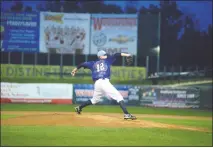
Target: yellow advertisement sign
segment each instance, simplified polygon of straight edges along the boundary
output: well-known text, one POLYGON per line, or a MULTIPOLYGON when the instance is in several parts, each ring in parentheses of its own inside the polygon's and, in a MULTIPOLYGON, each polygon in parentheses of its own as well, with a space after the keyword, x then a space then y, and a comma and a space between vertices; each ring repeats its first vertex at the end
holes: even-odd
MULTIPOLYGON (((0 70, 1 77, 8 78, 48 78, 59 79, 60 77, 60 66, 46 66, 36 65, 38 66, 31 65, 3 64, 1 64, 1 72, 0 70)), ((146 73, 146 68, 142 67, 126 67, 116 66, 112 66, 111 69, 111 79, 114 80, 141 80, 145 79, 146 73)), ((76 75, 78 78, 85 79, 91 79, 91 71, 87 69, 80 69, 76 75)), ((75 66, 63 66, 62 70, 64 79, 72 79, 73 77, 69 74, 75 66)))
POLYGON ((57 22, 62 24, 63 22, 62 17, 63 19, 64 14, 56 14, 54 15, 49 13, 45 13, 44 18, 44 20, 48 20, 57 22))

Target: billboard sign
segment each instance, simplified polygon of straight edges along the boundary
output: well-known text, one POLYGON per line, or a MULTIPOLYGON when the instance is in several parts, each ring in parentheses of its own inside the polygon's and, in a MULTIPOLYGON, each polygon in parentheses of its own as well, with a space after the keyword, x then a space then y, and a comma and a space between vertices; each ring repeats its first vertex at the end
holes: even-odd
POLYGON ((163 87, 159 87, 145 86, 141 86, 140 100, 140 104, 144 106, 162 107, 177 108, 199 108, 200 100, 199 101, 200 95, 200 90, 196 88, 191 87, 187 88, 181 88, 163 87))
POLYGON ((127 52, 133 54, 131 55, 136 55, 137 53, 137 38, 138 24, 137 15, 133 14, 92 14, 91 17, 91 35, 90 40, 91 38, 90 54, 95 54, 100 50, 105 50, 108 54, 113 54, 117 52, 127 52))
POLYGON ((1 51, 16 52, 39 52, 39 13, 18 13, 2 12, 1 15, 1 51))
POLYGON ((5 102, 16 103, 18 102, 21 103, 68 103, 68 104, 72 103, 73 93, 73 85, 71 84, 47 83, 44 84, 40 83, 26 83, 28 84, 22 83, 13 83, 1 82, 1 102, 5 102))
POLYGON ((60 53, 67 54, 89 54, 90 26, 90 14, 72 13, 65 13, 45 12, 41 12, 40 15, 40 52, 60 53))

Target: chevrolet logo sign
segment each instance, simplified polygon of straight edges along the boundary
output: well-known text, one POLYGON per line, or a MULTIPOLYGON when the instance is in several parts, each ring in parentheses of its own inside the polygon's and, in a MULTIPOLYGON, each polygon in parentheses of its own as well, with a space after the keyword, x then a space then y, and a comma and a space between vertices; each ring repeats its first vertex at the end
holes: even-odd
POLYGON ((134 38, 133 37, 129 37, 121 35, 118 35, 118 36, 114 38, 110 38, 109 41, 112 42, 116 42, 120 44, 126 43, 129 42, 133 42, 134 40, 134 38))

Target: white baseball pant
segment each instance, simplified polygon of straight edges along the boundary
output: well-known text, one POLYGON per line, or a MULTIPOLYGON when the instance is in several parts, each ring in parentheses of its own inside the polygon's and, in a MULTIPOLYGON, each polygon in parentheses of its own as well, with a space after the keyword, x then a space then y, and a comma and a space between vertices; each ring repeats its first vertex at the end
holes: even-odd
POLYGON ((101 97, 106 96, 107 96, 117 101, 118 102, 122 101, 123 99, 123 97, 117 89, 110 83, 109 79, 100 79, 96 81, 94 85, 94 91, 93 98, 91 100, 92 104, 95 104, 99 102, 100 100, 101 102, 101 97))

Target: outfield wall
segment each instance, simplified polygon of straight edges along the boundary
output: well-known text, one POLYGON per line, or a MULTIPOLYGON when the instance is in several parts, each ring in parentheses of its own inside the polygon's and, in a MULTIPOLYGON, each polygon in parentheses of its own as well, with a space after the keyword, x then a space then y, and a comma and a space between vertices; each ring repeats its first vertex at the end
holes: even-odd
MULTIPOLYGON (((58 84, 50 83, 13 83, 1 82, 1 103, 35 103, 70 104, 74 103, 75 104, 79 104, 91 99, 93 95, 94 85, 90 84, 64 84, 56 83, 58 84)), ((176 88, 167 86, 144 86, 122 85, 115 85, 116 88, 121 94, 124 98, 124 100, 127 105, 142 106, 157 107, 180 108, 200 108, 201 101, 201 93, 199 88, 191 87, 180 87, 176 88)), ((112 105, 118 104, 116 101, 106 97, 103 97, 101 101, 97 104, 112 105)))
MULTIPOLYGON (((125 103, 129 105, 140 106, 158 107, 179 108, 199 108, 200 104, 200 89, 195 88, 191 87, 186 87, 176 88, 164 86, 143 86, 123 85, 115 85, 116 89, 117 88, 124 98, 125 103)), ((81 103, 91 99, 93 92, 94 87, 90 84, 74 84, 73 89, 74 89, 73 96, 74 94, 73 101, 75 103, 81 103)), ((116 101, 111 99, 107 99, 107 97, 104 97, 99 104, 106 104, 113 105, 118 103, 116 101)))
MULTIPOLYGON (((166 86, 146 85, 142 86, 130 85, 115 85, 124 98, 126 104, 130 105, 139 106, 165 107, 174 108, 212 108, 212 88, 210 85, 205 87, 189 86, 166 86)), ((93 84, 77 84, 55 83, 13 83, 1 82, 1 102, 6 103, 50 103, 69 104, 76 103, 78 104, 92 98, 94 88, 93 84)), ((81 69, 78 73, 79 77, 72 77, 69 72, 75 67, 71 66, 63 66, 62 68, 59 66, 24 65, 10 64, 1 64, 1 69, 0 73, 2 78, 20 78, 29 80, 34 80, 47 79, 53 80, 54 79, 61 79, 60 74, 62 71, 62 74, 68 74, 63 76, 63 80, 69 80, 74 81, 78 83, 80 79, 80 81, 91 80, 90 74, 91 75, 90 71, 85 69, 81 69)), ((143 67, 119 67, 113 66, 111 70, 112 74, 111 80, 114 81, 115 80, 120 82, 124 81, 128 82, 133 80, 138 81, 145 79, 146 69, 143 67)), ((111 99, 104 97, 99 104, 108 104, 113 105, 118 103, 111 99)))

